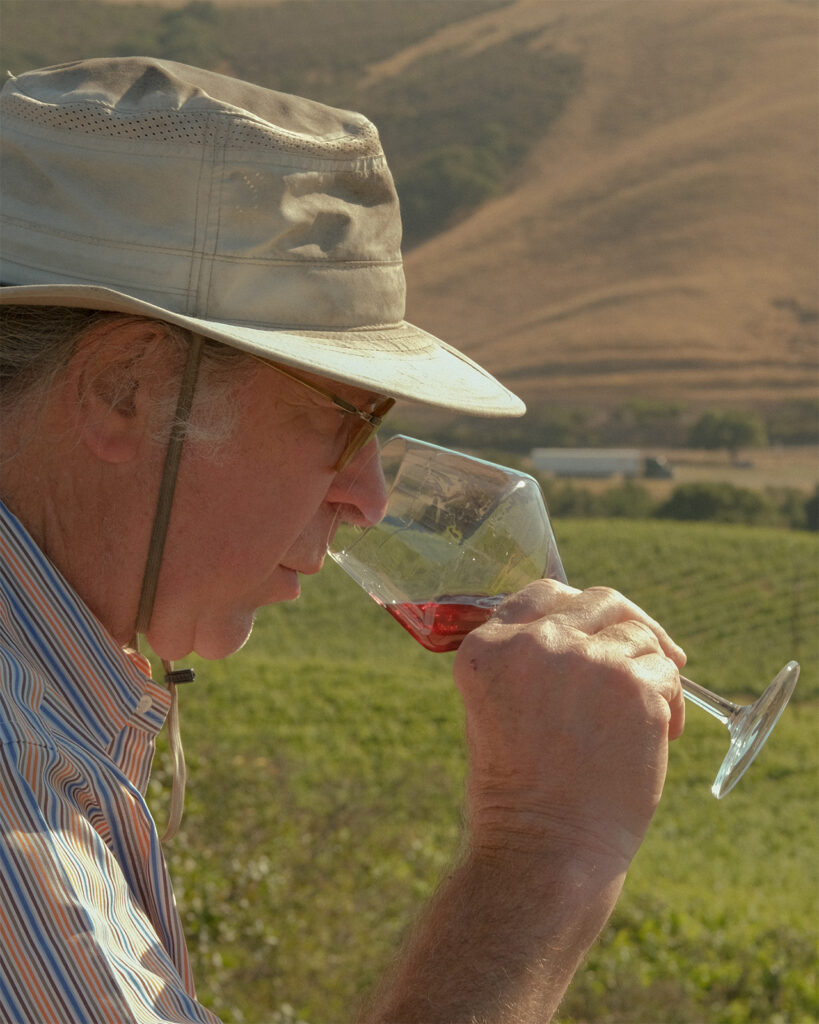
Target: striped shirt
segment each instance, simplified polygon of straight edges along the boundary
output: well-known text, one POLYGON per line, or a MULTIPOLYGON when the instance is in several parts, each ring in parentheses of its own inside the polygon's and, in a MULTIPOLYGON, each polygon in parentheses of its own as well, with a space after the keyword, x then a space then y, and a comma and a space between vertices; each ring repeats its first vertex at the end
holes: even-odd
POLYGON ((186 947, 160 842, 144 798, 157 735, 169 708, 169 694, 152 681, 146 659, 123 652, 16 520, 0 502, 0 1020, 28 1024, 114 1024, 121 1022, 215 1022, 214 1016, 196 1001, 186 947))

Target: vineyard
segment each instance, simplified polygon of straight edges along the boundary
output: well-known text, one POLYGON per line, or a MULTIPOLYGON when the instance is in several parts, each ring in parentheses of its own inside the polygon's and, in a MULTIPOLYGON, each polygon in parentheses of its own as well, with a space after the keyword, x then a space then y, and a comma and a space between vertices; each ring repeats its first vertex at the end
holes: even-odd
MULTIPOLYGON (((449 678, 450 655, 427 654, 330 564, 320 577, 306 580, 302 600, 265 611, 247 648, 226 662, 199 664, 199 680, 183 693, 182 718, 190 769, 188 808, 181 831, 168 850, 201 998, 231 1024, 346 1024, 389 960, 407 926, 458 850, 464 757, 460 703, 449 678)), ((673 747, 665 798, 611 921, 566 998, 561 1024, 801 1024, 819 1016, 815 954, 817 934, 816 837, 819 559, 815 534, 732 526, 570 520, 556 525, 568 575, 576 584, 613 583, 659 617, 688 652, 691 677, 735 697, 757 693, 788 658, 799 657, 804 669, 794 702, 758 761, 735 792, 719 803, 708 789, 726 748, 724 728, 697 709, 689 709, 686 733, 673 747)), ((162 754, 149 795, 161 822, 167 806, 168 776, 162 754)))
POLYGON ((559 539, 568 576, 581 587, 609 581, 659 618, 688 652, 688 673, 729 694, 756 692, 765 683, 758 673, 769 668, 772 673, 791 657, 803 662, 802 696, 819 696, 817 559, 815 541, 783 531, 740 529, 724 526, 647 524, 630 530, 608 520, 561 526, 559 539))

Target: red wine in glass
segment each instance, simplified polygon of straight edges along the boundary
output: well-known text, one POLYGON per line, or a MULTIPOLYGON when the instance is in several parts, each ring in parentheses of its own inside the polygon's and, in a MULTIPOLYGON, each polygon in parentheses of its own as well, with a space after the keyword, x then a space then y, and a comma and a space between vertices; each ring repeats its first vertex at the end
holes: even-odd
POLYGON ((410 633, 415 640, 428 650, 435 653, 455 651, 469 632, 487 621, 494 609, 507 595, 485 596, 463 595, 446 595, 431 601, 421 602, 397 602, 384 605, 389 614, 410 633))

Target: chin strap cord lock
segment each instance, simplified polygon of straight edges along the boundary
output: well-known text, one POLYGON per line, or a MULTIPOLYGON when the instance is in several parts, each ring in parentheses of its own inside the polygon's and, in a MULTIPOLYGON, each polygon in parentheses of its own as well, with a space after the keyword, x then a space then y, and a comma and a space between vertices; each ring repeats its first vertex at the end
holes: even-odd
POLYGON ((173 768, 173 776, 170 807, 167 826, 161 838, 161 842, 166 842, 173 838, 179 827, 183 815, 187 772, 181 736, 179 715, 177 686, 194 680, 195 674, 192 669, 186 668, 175 670, 172 663, 163 660, 162 664, 165 671, 165 679, 171 698, 171 702, 167 722, 169 745, 173 768))
POLYGON ((169 685, 172 684, 176 685, 193 682, 196 678, 194 669, 186 668, 175 670, 171 668, 166 670, 164 678, 165 683, 169 685))

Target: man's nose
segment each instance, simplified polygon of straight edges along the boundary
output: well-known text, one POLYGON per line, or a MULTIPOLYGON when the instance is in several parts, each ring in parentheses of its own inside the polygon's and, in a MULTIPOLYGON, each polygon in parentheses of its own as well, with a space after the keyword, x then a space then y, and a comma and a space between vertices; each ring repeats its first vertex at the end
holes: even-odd
POLYGON ((336 474, 327 495, 327 500, 339 506, 339 517, 342 521, 365 527, 373 525, 382 519, 386 511, 387 497, 386 486, 377 439, 373 439, 363 447, 340 472, 336 474))

